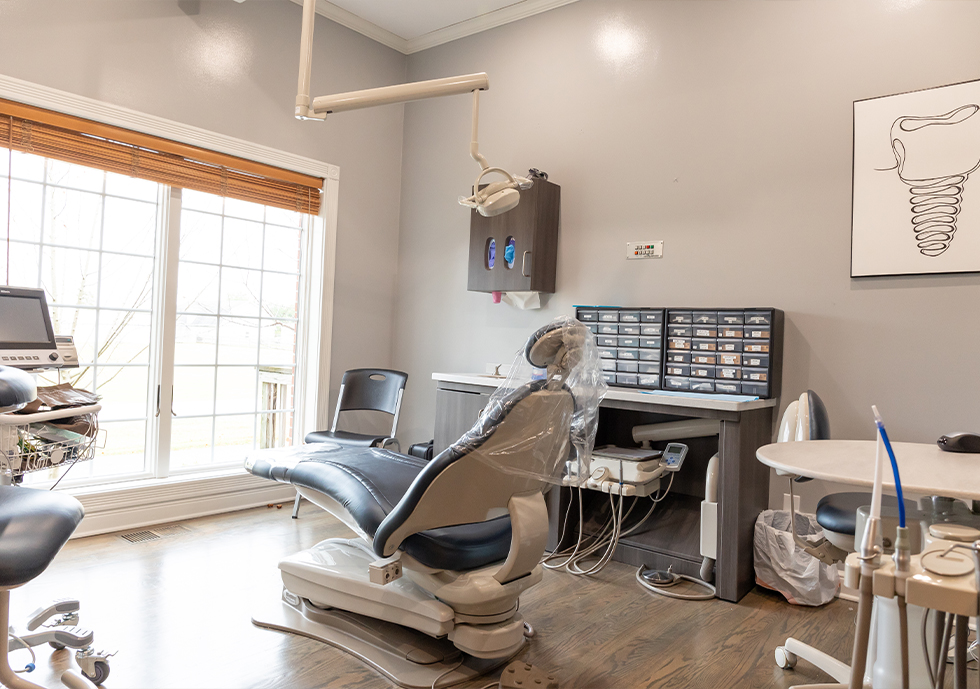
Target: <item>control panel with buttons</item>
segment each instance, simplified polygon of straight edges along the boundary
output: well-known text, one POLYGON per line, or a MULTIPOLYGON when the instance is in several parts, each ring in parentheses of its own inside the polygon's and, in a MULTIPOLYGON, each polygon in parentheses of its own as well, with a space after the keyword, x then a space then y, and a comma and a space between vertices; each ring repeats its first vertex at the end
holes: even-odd
POLYGON ((39 368, 44 367, 51 367, 52 364, 59 365, 62 359, 57 350, 39 350, 35 349, 27 350, 6 350, 0 350, 0 364, 28 368, 33 365, 39 368))

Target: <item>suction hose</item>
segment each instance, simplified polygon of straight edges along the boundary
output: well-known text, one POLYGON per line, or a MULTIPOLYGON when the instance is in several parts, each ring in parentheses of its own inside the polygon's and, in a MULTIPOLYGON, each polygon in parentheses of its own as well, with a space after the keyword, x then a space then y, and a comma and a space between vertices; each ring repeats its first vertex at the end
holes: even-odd
MULTIPOLYGON (((717 503, 718 499, 719 467, 718 468, 719 458, 717 453, 710 458, 706 471, 705 492, 705 502, 710 503, 717 503)), ((714 579, 714 572, 715 558, 704 556, 700 570, 700 575, 702 580, 709 583, 713 583, 714 579)), ((636 433, 637 429, 642 427, 634 427, 634 433, 636 433)))
POLYGON ((704 557, 702 563, 700 570, 700 576, 702 580, 709 583, 713 583, 714 573, 714 569, 715 559, 708 557, 704 557))
POLYGON ((861 572, 859 604, 857 616, 857 623, 852 654, 849 689, 863 689, 873 603, 873 574, 861 572))

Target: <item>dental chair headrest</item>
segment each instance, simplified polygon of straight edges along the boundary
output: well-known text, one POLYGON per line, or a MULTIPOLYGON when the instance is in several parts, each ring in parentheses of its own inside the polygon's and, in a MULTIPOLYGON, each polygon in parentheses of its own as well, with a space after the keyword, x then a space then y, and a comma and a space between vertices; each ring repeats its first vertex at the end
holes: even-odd
POLYGON ((527 341, 524 351, 525 357, 530 364, 537 368, 546 368, 554 366, 561 370, 567 371, 574 367, 581 358, 583 339, 586 335, 592 336, 590 332, 586 327, 579 324, 572 326, 559 322, 553 322, 541 328, 531 335, 527 341))

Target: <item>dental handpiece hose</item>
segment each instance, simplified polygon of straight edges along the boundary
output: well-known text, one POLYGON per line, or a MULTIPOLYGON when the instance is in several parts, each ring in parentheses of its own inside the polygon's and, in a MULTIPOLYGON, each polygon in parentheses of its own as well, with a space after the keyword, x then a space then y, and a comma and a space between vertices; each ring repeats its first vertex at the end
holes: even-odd
MULTIPOLYGON (((863 689, 873 604, 873 573, 879 567, 881 549, 877 544, 880 528, 882 477, 885 451, 880 426, 877 426, 878 438, 871 509, 861 542, 860 553, 861 566, 857 620, 852 653, 849 689, 863 689)), ((878 417, 877 409, 873 407, 876 418, 878 417)))
POLYGON ((895 551, 893 557, 895 565, 895 582, 900 624, 900 638, 902 689, 909 689, 909 656, 908 633, 908 618, 906 600, 906 581, 910 574, 911 554, 911 546, 908 529, 899 525, 896 530, 895 551))

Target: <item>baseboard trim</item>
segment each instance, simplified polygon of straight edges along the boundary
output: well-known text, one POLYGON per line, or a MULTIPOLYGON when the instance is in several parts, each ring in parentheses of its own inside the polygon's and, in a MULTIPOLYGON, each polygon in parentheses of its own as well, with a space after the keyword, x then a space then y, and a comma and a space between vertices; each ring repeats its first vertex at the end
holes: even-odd
POLYGON ((72 537, 76 538, 143 527, 273 504, 283 504, 290 508, 295 495, 295 489, 290 486, 276 483, 242 472, 229 475, 194 478, 178 478, 166 481, 137 482, 73 491, 85 509, 85 517, 72 537))

